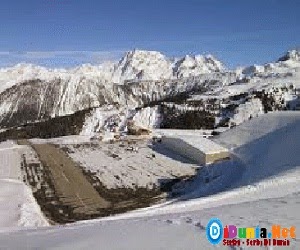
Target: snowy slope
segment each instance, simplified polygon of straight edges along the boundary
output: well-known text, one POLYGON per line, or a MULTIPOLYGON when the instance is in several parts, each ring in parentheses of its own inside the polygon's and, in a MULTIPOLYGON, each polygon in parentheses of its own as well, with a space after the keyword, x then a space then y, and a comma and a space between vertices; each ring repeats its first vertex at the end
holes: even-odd
POLYGON ((1 68, 0 71, 0 92, 3 92, 4 90, 9 88, 19 83, 27 80, 34 79, 38 77, 43 75, 47 75, 48 71, 46 68, 41 67, 29 64, 17 64, 16 66, 8 68, 1 68))
MULTIPOLYGON (((277 223, 287 227, 294 224, 298 229, 300 225, 299 221, 292 218, 298 218, 299 194, 293 194, 282 198, 270 199, 231 205, 226 205, 194 212, 156 216, 152 218, 145 218, 126 220, 118 220, 76 225, 72 225, 65 227, 54 227, 50 229, 36 230, 30 230, 14 232, 3 232, 0 236, 0 246, 7 247, 13 249, 24 249, 24 242, 26 242, 27 249, 100 249, 108 249, 112 250, 123 249, 137 250, 142 249, 149 250, 158 249, 216 249, 207 242, 205 232, 205 228, 210 218, 218 216, 224 224, 234 224, 241 227, 255 227, 259 221, 260 225, 270 229, 270 225, 277 223)), ((292 240, 290 249, 298 249, 299 245, 299 238, 292 240)), ((218 245, 217 249, 231 249, 218 245)), ((252 246, 250 249, 259 249, 252 246)))
POLYGON ((92 136, 102 131, 104 128, 109 131, 114 128, 114 124, 118 124, 118 128, 124 126, 124 123, 126 119, 129 115, 128 113, 129 111, 125 109, 121 112, 122 111, 117 109, 113 106, 102 106, 104 107, 94 109, 86 119, 81 132, 81 135, 88 135, 92 136))
POLYGON ((268 63, 264 65, 253 65, 249 67, 244 68, 242 72, 247 75, 252 74, 273 73, 282 73, 290 71, 291 69, 295 69, 300 67, 300 52, 297 50, 290 50, 276 62, 274 63, 268 63))
POLYGON ((174 72, 175 76, 179 78, 184 77, 189 77, 196 76, 207 73, 216 72, 221 72, 225 70, 225 68, 222 63, 212 56, 213 55, 201 56, 203 55, 191 56, 188 55, 183 58, 179 60, 175 63, 174 72))
MULTIPOLYGON (((16 248, 22 248, 25 239, 28 248, 85 249, 96 249, 100 247, 106 249, 211 249, 212 247, 205 238, 205 228, 208 221, 211 217, 219 217, 223 223, 246 227, 260 225, 268 228, 273 224, 280 224, 284 226, 300 226, 298 211, 300 196, 300 160, 298 152, 300 137, 300 115, 294 112, 280 113, 273 114, 269 114, 254 118, 248 123, 249 127, 243 124, 221 135, 218 141, 224 144, 233 146, 232 151, 236 156, 232 164, 220 164, 220 170, 224 169, 219 177, 204 185, 200 177, 196 179, 193 190, 181 199, 126 214, 98 220, 83 222, 71 225, 40 230, 21 230, 13 234, 6 232, 0 233, 0 244, 5 247, 16 248), (230 167, 242 172, 237 181, 233 178, 230 167), (226 186, 226 179, 231 182, 230 186, 226 186), (226 138, 232 138, 228 143, 226 138), (239 163, 244 165, 235 165, 239 163)), ((299 249, 300 239, 297 233, 297 239, 291 241, 292 249, 299 249)))
POLYGON ((187 201, 170 202, 170 204, 162 204, 155 208, 147 208, 142 211, 132 212, 124 217, 130 217, 170 213, 186 211, 193 211, 205 208, 240 202, 245 202, 260 199, 274 198, 288 195, 300 191, 300 158, 298 153, 298 147, 300 136, 300 114, 296 112, 278 112, 273 114, 268 114, 255 118, 250 121, 225 132, 216 140, 220 144, 230 148, 233 156, 231 161, 223 162, 213 165, 207 169, 210 174, 211 180, 208 184, 204 184, 204 179, 207 175, 206 171, 201 172, 192 186, 188 188, 189 192, 182 199, 187 201))
POLYGON ((32 153, 29 148, 23 146, 19 146, 9 141, 0 144, 0 216, 0 228, 23 227, 44 226, 48 226, 49 224, 42 213, 40 208, 34 198, 31 189, 23 183, 21 169, 21 154, 30 154, 32 153))
POLYGON ((232 149, 243 146, 244 144, 248 144, 265 136, 272 133, 277 130, 282 130, 280 129, 286 128, 286 132, 290 126, 294 126, 291 132, 295 134, 295 130, 297 127, 297 123, 299 119, 300 114, 298 112, 288 111, 283 112, 271 112, 260 117, 251 120, 236 127, 231 130, 225 131, 221 136, 216 139, 216 141, 226 146, 227 147, 232 149))

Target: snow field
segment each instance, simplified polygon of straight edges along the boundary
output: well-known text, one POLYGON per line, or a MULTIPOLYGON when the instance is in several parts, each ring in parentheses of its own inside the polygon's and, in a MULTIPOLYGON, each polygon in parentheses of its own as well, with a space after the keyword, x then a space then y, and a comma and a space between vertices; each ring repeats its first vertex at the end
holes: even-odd
MULTIPOLYGON (((19 227, 32 227, 47 226, 49 224, 43 215, 33 196, 31 189, 23 183, 22 179, 21 164, 22 160, 21 155, 24 153, 32 157, 34 154, 29 147, 15 145, 12 141, 8 141, 6 142, 0 143, 0 211, 0 231, 4 228, 19 227)), ((31 158, 32 161, 35 160, 31 158)))

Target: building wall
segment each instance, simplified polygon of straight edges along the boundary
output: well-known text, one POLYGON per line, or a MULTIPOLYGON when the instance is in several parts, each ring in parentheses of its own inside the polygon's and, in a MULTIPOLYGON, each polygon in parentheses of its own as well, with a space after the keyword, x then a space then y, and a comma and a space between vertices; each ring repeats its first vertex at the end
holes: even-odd
POLYGON ((230 153, 228 151, 226 152, 221 152, 213 154, 207 154, 206 157, 205 162, 206 160, 206 164, 215 162, 216 161, 217 161, 228 158, 230 157, 230 153))
POLYGON ((229 157, 229 152, 220 152, 212 154, 206 154, 199 149, 194 147, 190 145, 184 141, 178 138, 168 138, 166 137, 162 139, 163 146, 164 145, 171 150, 177 152, 178 154, 190 159, 196 163, 203 165, 217 161, 229 157))

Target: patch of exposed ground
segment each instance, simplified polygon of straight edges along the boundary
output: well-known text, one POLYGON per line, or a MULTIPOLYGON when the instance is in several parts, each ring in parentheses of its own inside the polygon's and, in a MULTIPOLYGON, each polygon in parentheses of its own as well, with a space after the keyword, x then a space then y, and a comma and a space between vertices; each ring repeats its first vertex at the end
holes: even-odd
MULTIPOLYGON (((195 172, 195 166, 191 164, 189 170, 184 171, 184 167, 180 175, 180 168, 175 171, 167 163, 164 167, 162 162, 154 158, 166 157, 154 152, 152 148, 145 147, 146 151, 140 154, 136 151, 138 147, 145 146, 145 142, 124 141, 115 143, 104 143, 100 142, 89 144, 56 146, 49 144, 31 144, 32 148, 36 151, 41 163, 39 164, 27 161, 25 156, 23 156, 22 168, 25 174, 24 181, 28 183, 32 188, 35 197, 45 215, 54 223, 66 223, 81 220, 107 216, 132 210, 137 208, 146 207, 159 201, 171 193, 172 187, 183 179, 189 179, 195 172), (87 160, 92 158, 97 162, 101 163, 105 162, 120 172, 116 173, 109 170, 110 175, 108 179, 117 183, 123 183, 123 185, 108 185, 99 175, 100 169, 97 170, 89 168, 80 161, 75 161, 72 154, 75 148, 79 149, 84 148, 100 154, 100 159, 87 153, 83 156, 87 160), (118 170, 119 165, 115 163, 122 161, 126 165, 129 160, 133 162, 126 167, 126 174, 135 178, 130 178, 131 185, 125 185, 126 181, 126 177, 123 171, 118 170), (136 179, 142 178, 145 185, 141 185, 136 179), (171 174, 165 174, 161 168, 166 168, 171 174), (127 159, 122 159, 123 155, 127 155, 127 159), (114 148, 121 149, 121 152, 114 150, 114 148), (107 158, 101 158, 103 153, 107 158), (144 176, 151 177, 150 179, 144 178, 144 176), (152 166, 151 168, 147 170, 148 166, 152 166), (153 183, 153 176, 155 176, 155 180, 153 183), (140 176, 135 176, 137 172, 140 176), (135 161, 131 160, 135 157, 135 161)), ((18 144, 30 144, 28 141, 22 140, 18 144)))
POLYGON ((136 189, 137 187, 152 188, 160 187, 165 184, 176 179, 180 179, 194 175, 199 166, 192 164, 189 160, 178 155, 165 148, 159 143, 155 143, 150 140, 144 139, 125 139, 127 140, 113 141, 108 143, 96 141, 90 143, 59 145, 70 157, 87 171, 94 173, 97 178, 109 189, 123 188, 136 189))

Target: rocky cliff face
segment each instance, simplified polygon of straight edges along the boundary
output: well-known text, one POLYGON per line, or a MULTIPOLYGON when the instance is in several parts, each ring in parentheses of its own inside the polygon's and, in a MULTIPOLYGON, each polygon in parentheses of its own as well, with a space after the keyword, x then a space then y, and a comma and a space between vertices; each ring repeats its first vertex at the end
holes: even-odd
MULTIPOLYGON (((77 111, 98 107, 110 104, 117 108, 122 107, 135 108, 176 93, 186 91, 194 86, 199 86, 207 84, 207 75, 206 77, 190 78, 175 80, 147 81, 139 82, 126 82, 123 84, 114 84, 108 85, 99 80, 94 80, 84 77, 75 77, 66 79, 56 78, 47 81, 39 79, 29 80, 11 87, 0 94, 0 124, 2 128, 24 124, 28 122, 33 122, 50 118, 71 114, 77 111)), ((223 75, 216 74, 209 77, 211 79, 222 79, 223 75)))
POLYGON ((158 52, 152 51, 145 51, 136 50, 129 52, 120 60, 118 64, 115 65, 115 70, 113 74, 113 82, 121 83, 127 80, 154 80, 171 79, 173 78, 172 65, 171 61, 167 57, 162 54, 158 52))
MULTIPOLYGON (((58 69, 48 69, 34 65, 20 64, 14 67, 0 70, 0 125, 2 128, 12 126, 38 121, 54 117, 67 115, 78 111, 110 104, 120 106, 136 107, 148 102, 159 99, 174 92, 183 91, 196 84, 200 84, 205 81, 207 77, 196 79, 183 78, 186 74, 177 73, 183 70, 182 67, 175 70, 174 63, 159 52, 135 50, 127 53, 117 64, 107 63, 99 66, 85 65, 70 70, 58 69)), ((188 76, 193 76, 198 75, 194 68, 188 76)), ((211 65, 204 70, 214 72, 214 68, 211 65)), ((205 68, 205 63, 204 64, 196 66, 205 68)))
POLYGON ((38 79, 30 80, 14 86, 6 90, 0 94, 0 121, 2 126, 10 126, 17 125, 58 116, 61 116, 74 113, 74 112, 96 106, 102 105, 108 102, 112 102, 117 101, 118 95, 115 94, 113 89, 107 89, 103 88, 103 85, 96 81, 91 82, 86 79, 78 79, 74 81, 59 78, 46 81, 38 79))

